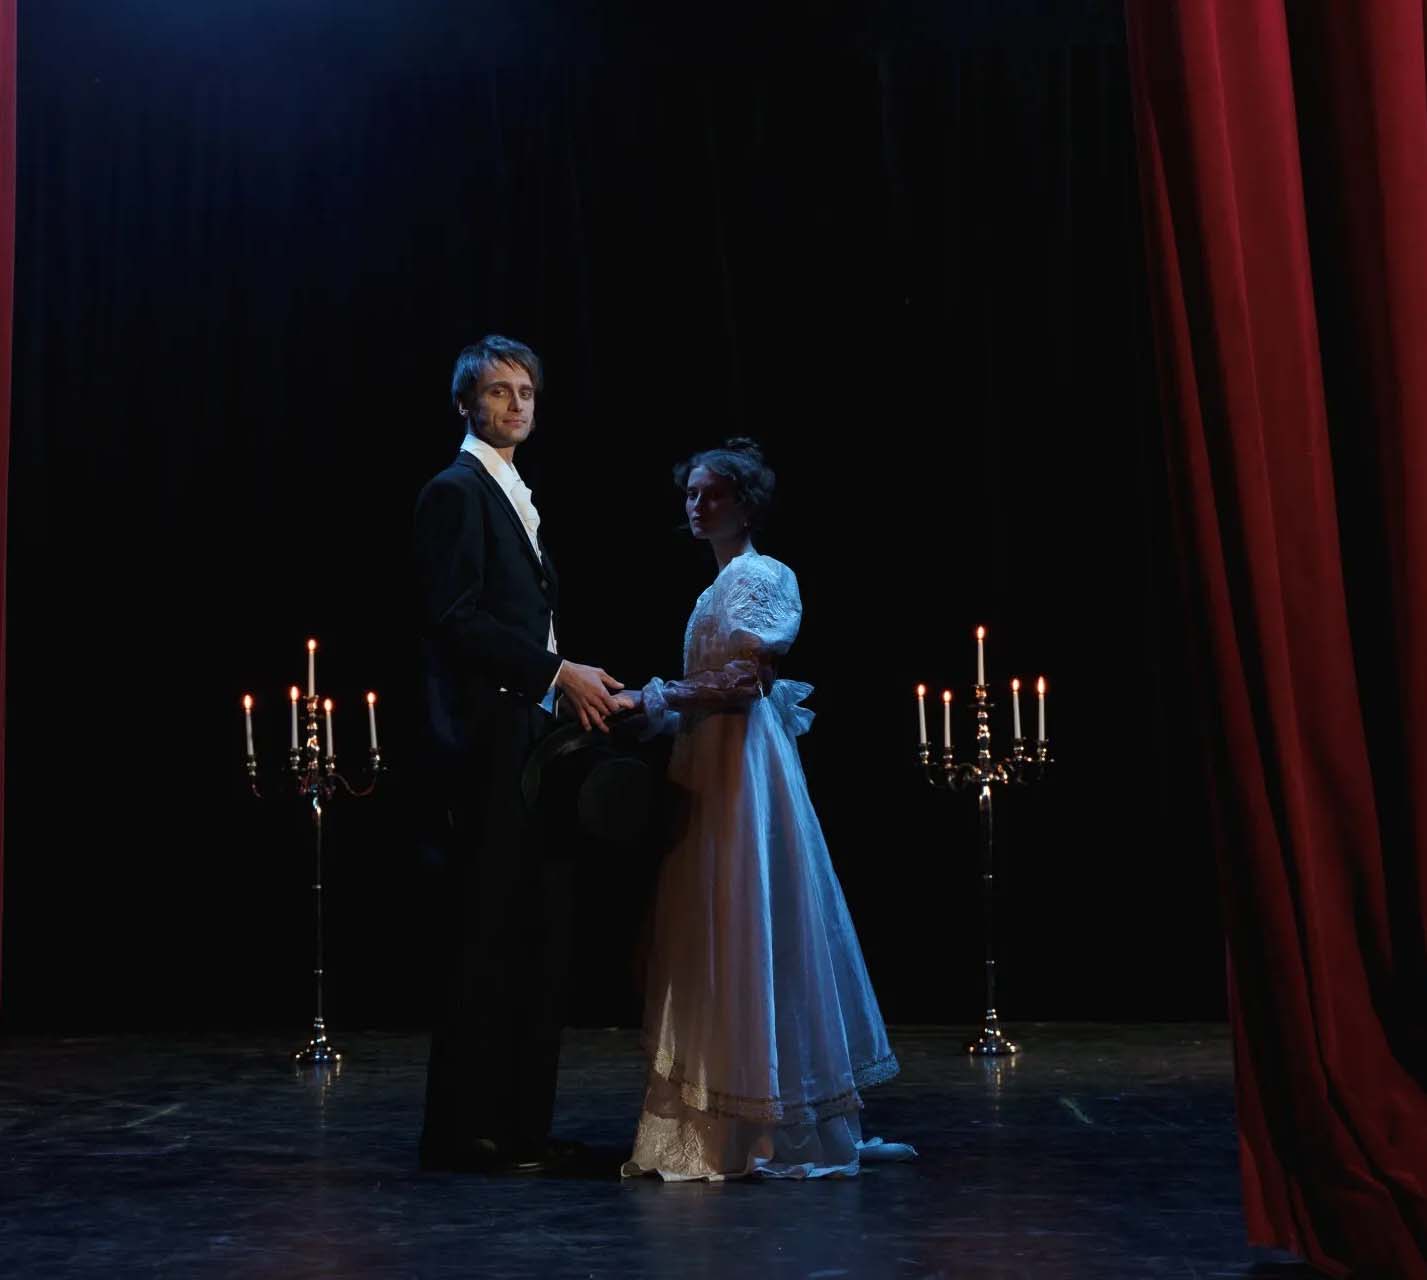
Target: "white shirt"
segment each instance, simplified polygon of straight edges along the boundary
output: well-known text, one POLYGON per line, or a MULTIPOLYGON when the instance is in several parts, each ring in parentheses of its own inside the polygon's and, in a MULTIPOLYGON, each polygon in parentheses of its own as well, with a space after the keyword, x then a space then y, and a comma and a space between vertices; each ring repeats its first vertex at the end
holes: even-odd
MULTIPOLYGON (((477 459, 511 502, 522 521, 538 561, 544 563, 537 536, 540 520, 532 501, 532 494, 511 462, 507 462, 495 448, 482 439, 468 431, 461 445, 462 450, 477 459)), ((547 645, 549 652, 559 654, 552 616, 547 645)), ((563 660, 556 673, 556 681, 564 665, 563 660)), ((549 690, 555 688, 553 680, 549 690)), ((546 700, 550 701, 548 690, 546 700)))

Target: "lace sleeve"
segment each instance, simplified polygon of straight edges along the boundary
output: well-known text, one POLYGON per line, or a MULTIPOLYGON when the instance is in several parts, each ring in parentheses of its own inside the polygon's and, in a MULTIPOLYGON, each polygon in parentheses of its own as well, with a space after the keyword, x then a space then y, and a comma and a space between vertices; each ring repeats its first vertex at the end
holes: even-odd
POLYGON ((759 557, 745 567, 740 563, 732 572, 723 607, 728 626, 730 651, 770 665, 772 660, 788 651, 797 635, 801 621, 802 607, 796 578, 790 569, 774 560, 759 557))
POLYGON ((765 683, 771 683, 771 673, 765 673, 755 660, 739 659, 718 670, 693 673, 677 681, 652 680, 643 690, 643 709, 648 721, 649 736, 663 732, 677 732, 681 726, 683 713, 698 712, 740 711, 765 694, 765 683))
POLYGON ((642 690, 648 735, 679 731, 684 713, 739 712, 767 694, 774 682, 776 658, 789 650, 800 625, 801 607, 795 575, 779 562, 760 557, 751 557, 736 563, 721 590, 718 609, 724 641, 721 647, 732 659, 719 668, 690 672, 678 681, 653 680, 642 690))

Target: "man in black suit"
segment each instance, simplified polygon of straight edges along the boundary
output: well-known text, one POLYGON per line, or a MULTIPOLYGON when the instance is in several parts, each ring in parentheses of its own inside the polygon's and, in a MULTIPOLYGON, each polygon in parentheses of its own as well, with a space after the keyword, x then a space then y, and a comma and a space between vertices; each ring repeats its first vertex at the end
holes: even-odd
POLYGON ((624 687, 601 669, 572 662, 557 653, 558 582, 530 495, 514 466, 515 449, 531 435, 542 376, 539 358, 527 346, 493 334, 460 352, 453 375, 452 400, 468 431, 455 461, 423 487, 415 512, 415 556, 419 606, 427 774, 448 844, 441 898, 447 911, 442 998, 433 1035, 420 1154, 424 1168, 536 1171, 560 1156, 549 1136, 555 1091, 571 920, 572 867, 560 849, 543 847, 522 799, 520 775, 532 747, 548 729, 557 690, 582 725, 607 730, 606 719, 629 704, 615 695, 624 687))

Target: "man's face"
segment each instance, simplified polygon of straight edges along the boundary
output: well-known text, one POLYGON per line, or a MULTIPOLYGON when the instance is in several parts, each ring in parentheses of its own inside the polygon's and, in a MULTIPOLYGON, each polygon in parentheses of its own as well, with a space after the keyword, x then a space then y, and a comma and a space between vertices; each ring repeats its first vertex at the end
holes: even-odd
POLYGON ((512 448, 528 439, 534 427, 535 389, 529 374, 519 365, 503 362, 488 364, 481 372, 470 397, 470 406, 462 405, 461 410, 474 434, 498 449, 512 448))

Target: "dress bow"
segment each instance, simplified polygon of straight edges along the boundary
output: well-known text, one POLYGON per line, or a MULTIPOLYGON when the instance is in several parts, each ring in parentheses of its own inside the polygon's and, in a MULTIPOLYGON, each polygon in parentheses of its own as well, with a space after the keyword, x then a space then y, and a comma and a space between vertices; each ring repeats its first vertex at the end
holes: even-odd
POLYGON ((782 679, 775 680, 766 697, 788 728, 792 736, 799 736, 808 732, 815 717, 815 712, 799 704, 813 692, 813 686, 804 682, 782 679))

